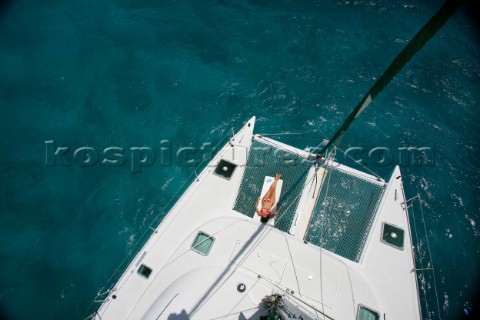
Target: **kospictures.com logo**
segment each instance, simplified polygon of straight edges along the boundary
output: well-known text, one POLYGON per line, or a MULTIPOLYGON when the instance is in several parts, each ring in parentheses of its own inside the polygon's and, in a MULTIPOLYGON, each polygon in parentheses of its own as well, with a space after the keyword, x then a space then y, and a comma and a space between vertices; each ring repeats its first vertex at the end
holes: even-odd
MULTIPOLYGON (((69 167, 73 166, 86 167, 101 165, 112 167, 129 166, 132 173, 141 173, 144 168, 159 165, 164 167, 173 165, 193 167, 204 161, 208 161, 219 151, 209 142, 205 142, 197 147, 190 146, 174 148, 172 143, 168 140, 161 140, 157 149, 149 146, 131 147, 109 146, 102 149, 86 146, 75 147, 60 146, 53 140, 47 140, 45 144, 45 161, 47 167, 69 167)), ((361 147, 351 147, 343 152, 337 151, 334 165, 347 163, 351 166, 385 167, 397 164, 403 166, 435 166, 435 152, 429 147, 402 147, 395 149, 384 147, 377 147, 369 149, 361 147)), ((249 150, 244 147, 232 146, 234 161, 241 163, 246 163, 248 158, 248 166, 263 166, 268 161, 274 161, 277 166, 291 166, 307 162, 314 163, 322 159, 316 156, 313 152, 310 157, 302 158, 290 152, 268 146, 253 148, 253 156, 249 158, 249 150)))
POLYGON ((216 151, 212 144, 208 142, 203 143, 200 147, 181 147, 174 150, 170 141, 166 140, 161 140, 159 148, 153 148, 149 146, 131 147, 110 146, 102 149, 86 146, 76 147, 60 146, 53 140, 49 140, 45 142, 45 157, 46 165, 50 167, 69 167, 73 166, 90 167, 97 165, 101 165, 113 167, 120 167, 128 165, 132 173, 138 173, 142 172, 143 168, 152 166, 155 164, 162 166, 170 166, 174 164, 182 166, 196 166, 204 159, 213 155, 216 151))

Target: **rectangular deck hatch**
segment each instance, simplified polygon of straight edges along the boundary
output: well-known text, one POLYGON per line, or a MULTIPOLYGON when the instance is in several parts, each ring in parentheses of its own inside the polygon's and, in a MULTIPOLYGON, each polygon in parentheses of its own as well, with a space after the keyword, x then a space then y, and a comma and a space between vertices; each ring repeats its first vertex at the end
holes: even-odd
POLYGON ((214 172, 217 175, 229 180, 233 174, 236 168, 236 164, 230 162, 223 159, 221 159, 217 165, 214 172))
POLYGON ((203 232, 199 232, 196 237, 193 243, 192 244, 192 249, 199 253, 203 255, 208 255, 213 245, 215 239, 211 236, 203 232))
POLYGON ((394 247, 398 249, 403 250, 404 244, 404 230, 391 224, 385 223, 383 224, 382 241, 383 242, 394 247))
POLYGON ((360 305, 359 308, 357 320, 379 320, 380 318, 379 313, 368 308, 362 305, 360 305))
POLYGON ((147 278, 147 280, 152 272, 152 269, 143 264, 139 267, 138 271, 138 275, 139 274, 145 278, 147 278))

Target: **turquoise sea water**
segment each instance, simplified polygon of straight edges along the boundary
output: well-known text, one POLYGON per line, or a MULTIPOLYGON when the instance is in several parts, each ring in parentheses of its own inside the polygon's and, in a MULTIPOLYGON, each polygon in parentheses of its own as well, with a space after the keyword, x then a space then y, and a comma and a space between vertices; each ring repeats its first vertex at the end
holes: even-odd
MULTIPOLYGON (((237 129, 252 116, 258 116, 257 133, 308 132, 301 135, 279 136, 282 140, 301 148, 321 142, 325 135, 331 135, 369 87, 414 34, 439 9, 441 1, 345 1, 125 1, 3 1, 0 8, 0 198, 0 319, 84 319, 92 301, 128 253, 136 253, 135 242, 162 218, 169 206, 168 202, 189 180, 194 167, 169 159, 168 146, 173 159, 180 147, 201 147, 204 142, 218 143, 233 128, 237 129), (124 166, 101 165, 105 147, 125 148, 124 166), (145 149, 130 150, 148 146, 157 154, 156 162, 132 174, 132 163, 152 159, 145 149), (84 167, 88 154, 75 149, 87 146, 99 155, 99 163, 84 167), (45 141, 52 141, 58 147, 69 147, 65 158, 52 156, 45 141)), ((422 301, 427 318, 460 319, 473 311, 479 287, 480 245, 479 169, 480 35, 466 9, 454 16, 425 48, 404 69, 354 124, 342 142, 341 147, 359 146, 368 150, 379 146, 397 150, 402 147, 429 147, 436 153, 434 166, 402 166, 407 197, 419 194, 425 202, 424 213, 437 282, 440 316, 432 288, 422 301)), ((367 166, 387 179, 395 164, 379 167, 372 163, 367 166)), ((428 255, 419 256, 423 266, 428 266, 428 255)), ((426 274, 426 287, 432 287, 432 278, 426 274)), ((413 218, 421 226, 422 218, 413 218)))

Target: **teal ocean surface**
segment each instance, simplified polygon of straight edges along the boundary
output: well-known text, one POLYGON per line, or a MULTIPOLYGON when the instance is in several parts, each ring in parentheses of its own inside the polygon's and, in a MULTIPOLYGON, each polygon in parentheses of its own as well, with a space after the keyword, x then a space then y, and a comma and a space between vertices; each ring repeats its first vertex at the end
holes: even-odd
MULTIPOLYGON (((301 148, 314 145, 333 134, 351 110, 397 54, 440 7, 443 1, 340 0, 330 1, 154 1, 150 0, 74 1, 17 1, 0 3, 0 198, 0 319, 82 319, 100 305, 92 302, 124 260, 134 253, 170 208, 171 202, 192 180, 193 166, 188 165, 186 155, 194 160, 206 155, 234 129, 238 129, 252 116, 257 116, 257 133, 303 133, 296 135, 277 135, 281 140, 301 148), (199 150, 196 154, 176 153, 187 146, 199 150)), ((425 319, 462 319, 475 310, 479 286, 480 254, 480 172, 478 164, 480 143, 480 34, 468 10, 461 8, 351 126, 339 147, 388 148, 393 151, 408 147, 428 147, 434 152, 434 162, 427 165, 402 164, 406 197, 422 196, 424 220, 417 209, 412 217, 420 233, 416 248, 421 248, 417 261, 423 267, 431 267, 425 235, 429 238, 437 289, 436 295, 431 270, 419 279, 422 287, 422 306, 425 319)), ((383 167, 363 154, 366 166, 387 180, 399 158, 383 167)))

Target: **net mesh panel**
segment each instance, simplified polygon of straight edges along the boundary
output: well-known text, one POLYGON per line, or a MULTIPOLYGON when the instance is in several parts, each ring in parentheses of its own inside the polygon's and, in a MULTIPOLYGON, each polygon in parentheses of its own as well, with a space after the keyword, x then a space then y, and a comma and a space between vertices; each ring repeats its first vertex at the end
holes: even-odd
POLYGON ((317 203, 312 216, 306 239, 309 242, 323 247, 328 250, 353 261, 358 261, 362 251, 382 195, 385 187, 368 181, 346 172, 335 168, 330 168, 327 172, 317 203))
POLYGON ((283 185, 279 201, 280 205, 280 210, 279 214, 275 220, 275 227, 288 233, 300 198, 299 196, 302 192, 311 163, 293 153, 253 140, 245 171, 233 209, 252 218, 255 213, 255 204, 257 199, 260 195, 265 176, 274 176, 278 172, 282 174, 283 185))

